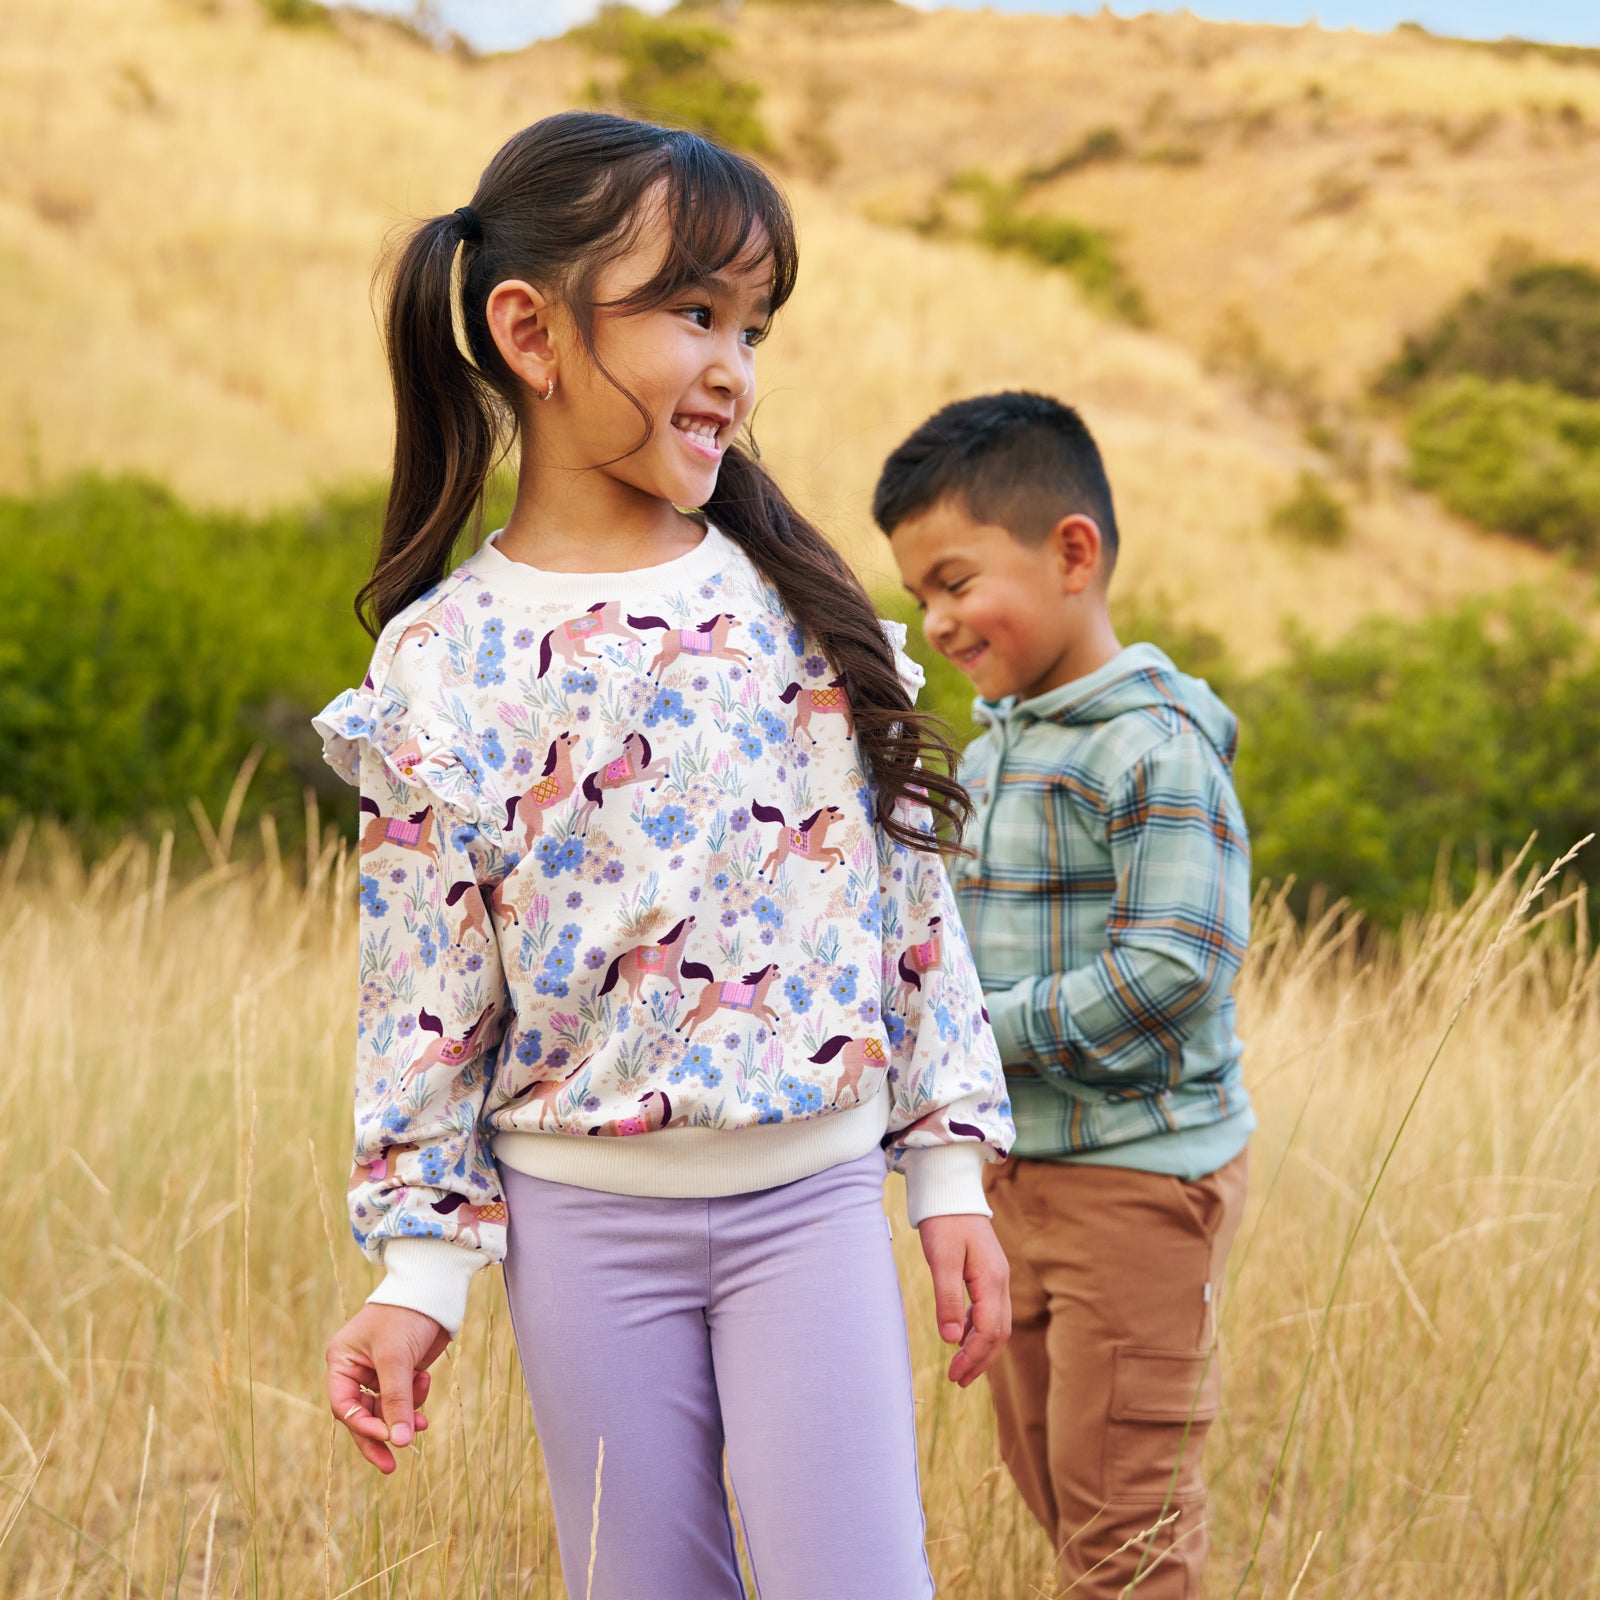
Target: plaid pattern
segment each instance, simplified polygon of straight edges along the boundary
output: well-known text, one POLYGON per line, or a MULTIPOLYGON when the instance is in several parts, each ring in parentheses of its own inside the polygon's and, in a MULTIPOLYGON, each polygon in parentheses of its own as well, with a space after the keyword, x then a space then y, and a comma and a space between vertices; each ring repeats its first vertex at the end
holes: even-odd
POLYGON ((1025 702, 977 702, 973 712, 988 729, 968 748, 960 774, 976 801, 975 859, 951 862, 952 881, 1007 1074, 1021 1156, 1066 1156, 1217 1123, 1246 1109, 1230 988, 1246 949, 1251 888, 1248 837, 1229 773, 1237 739, 1237 721, 1204 684, 1184 676, 1153 646, 1136 644, 1094 675, 1025 702))

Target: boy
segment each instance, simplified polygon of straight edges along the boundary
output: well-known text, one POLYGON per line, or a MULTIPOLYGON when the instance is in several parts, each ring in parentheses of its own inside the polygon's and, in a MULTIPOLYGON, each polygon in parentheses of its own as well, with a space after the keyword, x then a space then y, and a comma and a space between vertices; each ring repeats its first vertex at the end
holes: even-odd
POLYGON ((1006 1071, 1018 1135, 1012 1159, 985 1175, 996 1231, 1012 1265, 1013 1336, 990 1376, 1003 1458, 1057 1549, 1063 1582, 1085 1600, 1119 1596, 1137 1575, 1140 1600, 1197 1600, 1208 1543, 1199 1456, 1221 1392, 1214 1346, 1218 1289, 1244 1204, 1252 1111, 1240 1077, 1231 985, 1246 949, 1251 886, 1247 834, 1230 776, 1238 722, 1219 699, 1150 644, 1119 645, 1106 604, 1119 544, 1110 488, 1095 443, 1075 411, 1043 396, 1007 392, 945 406, 888 458, 873 506, 933 646, 974 679, 982 733, 965 754, 960 775, 974 797, 973 858, 950 867, 1006 1071))

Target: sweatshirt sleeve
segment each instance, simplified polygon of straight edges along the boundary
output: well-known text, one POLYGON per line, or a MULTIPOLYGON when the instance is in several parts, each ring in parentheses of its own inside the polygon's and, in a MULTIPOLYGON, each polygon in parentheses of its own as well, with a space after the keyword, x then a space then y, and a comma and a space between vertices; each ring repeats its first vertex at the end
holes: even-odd
POLYGON ((506 869, 503 852, 471 821, 470 811, 431 785, 428 766, 393 704, 355 690, 315 719, 328 740, 328 760, 360 787, 359 990, 355 1071, 355 1150, 348 1198, 353 1234, 369 1258, 386 1269, 372 1302, 407 1306, 432 1316, 454 1336, 464 1316, 469 1280, 485 1263, 503 1258, 506 1216, 494 1163, 478 1124, 509 1008, 495 928, 484 898, 506 869))
MULTIPOLYGON (((879 830, 878 841, 882 960, 881 1007, 891 1055, 887 1074, 891 1100, 886 1142, 891 1166, 906 1178, 909 1220, 916 1226, 931 1215, 990 1214, 980 1182, 983 1164, 1005 1157, 1015 1136, 999 1056, 984 1007, 984 999, 942 856, 897 842, 879 830)), ((933 834, 931 810, 924 804, 902 802, 896 815, 919 832, 933 834)), ((922 677, 891 632, 902 674, 913 699, 922 677)))
POLYGON ((1033 1066, 1047 1082, 1174 1084, 1182 1077, 1185 1042, 1224 998, 1237 974, 1248 942, 1251 885, 1248 837, 1233 787, 1200 735, 1188 733, 1163 742, 1124 772, 1108 793, 1107 836, 1116 886, 1107 917, 1107 948, 1086 966, 1029 978, 987 999, 1002 1058, 1007 1064, 1033 1066))

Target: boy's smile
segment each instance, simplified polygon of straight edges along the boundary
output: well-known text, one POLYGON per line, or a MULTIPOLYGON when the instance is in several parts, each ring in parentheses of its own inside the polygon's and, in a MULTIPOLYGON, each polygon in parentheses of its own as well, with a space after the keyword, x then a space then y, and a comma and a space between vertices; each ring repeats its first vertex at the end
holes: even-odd
POLYGON ((1068 517, 1045 539, 1032 545, 1016 538, 1005 527, 977 521, 958 497, 948 496, 897 524, 890 541, 906 588, 918 600, 928 643, 967 674, 985 699, 996 701, 1014 694, 1025 700, 1088 673, 1116 653, 1116 641, 1105 616, 1103 583, 1099 582, 1099 538, 1095 529, 1093 558, 1086 562, 1080 523, 1095 527, 1086 517, 1068 517))

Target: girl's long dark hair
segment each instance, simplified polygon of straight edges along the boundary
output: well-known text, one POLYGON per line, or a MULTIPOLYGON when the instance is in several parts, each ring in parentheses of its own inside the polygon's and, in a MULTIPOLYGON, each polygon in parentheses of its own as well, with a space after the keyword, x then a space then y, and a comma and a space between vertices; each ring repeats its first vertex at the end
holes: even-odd
MULTIPOLYGON (((458 538, 479 506, 488 476, 513 433, 526 398, 495 345, 485 316, 488 297, 498 283, 516 277, 546 287, 566 304, 596 365, 593 288, 600 270, 634 245, 652 212, 645 202, 660 191, 670 245, 655 278, 607 310, 635 313, 660 306, 758 249, 771 260, 773 311, 790 297, 798 266, 793 218, 775 183, 755 164, 694 134, 598 113, 570 112, 546 118, 512 137, 489 163, 471 200, 472 226, 455 213, 422 221, 400 251, 389 286, 386 332, 396 411, 394 467, 374 573, 357 597, 357 612, 371 635, 447 574, 458 538), (470 362, 456 339, 453 275, 459 245, 461 333, 470 362)), ((790 503, 750 450, 735 442, 727 448, 705 516, 742 546, 803 633, 817 643, 847 687, 859 746, 874 788, 875 820, 889 835, 923 851, 957 846, 908 826, 893 814, 902 798, 930 805, 941 833, 961 836, 971 802, 953 774, 958 758, 940 719, 912 708, 868 595, 837 549, 790 503)), ((640 404, 644 443, 653 426, 640 404)))

